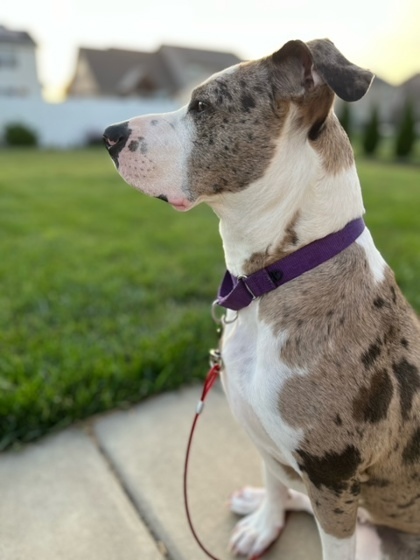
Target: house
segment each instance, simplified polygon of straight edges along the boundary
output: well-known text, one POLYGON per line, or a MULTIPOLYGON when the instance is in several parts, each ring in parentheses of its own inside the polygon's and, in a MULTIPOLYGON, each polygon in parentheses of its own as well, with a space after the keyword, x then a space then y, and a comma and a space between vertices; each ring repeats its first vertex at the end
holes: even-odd
POLYGON ((0 98, 5 97, 21 98, 36 97, 41 97, 41 86, 39 82, 37 74, 36 55, 36 44, 30 35, 24 31, 14 31, 0 25, 0 98))
POLYGON ((67 91, 69 97, 131 97, 154 98, 180 98, 184 96, 185 92, 212 74, 239 62, 240 58, 230 53, 164 45, 155 52, 145 52, 116 49, 100 50, 84 48, 80 47, 74 76, 67 91))
POLYGON ((404 104, 408 101, 413 105, 415 113, 417 120, 420 120, 420 73, 417 73, 409 79, 400 85, 401 99, 402 102, 400 108, 400 113, 404 104))

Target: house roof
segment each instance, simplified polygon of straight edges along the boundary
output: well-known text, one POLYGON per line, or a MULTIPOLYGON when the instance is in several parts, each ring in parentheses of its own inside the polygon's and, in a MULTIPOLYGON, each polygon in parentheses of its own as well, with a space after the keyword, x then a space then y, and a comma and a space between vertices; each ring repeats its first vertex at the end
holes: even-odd
POLYGON ((191 73, 187 69, 195 65, 209 75, 233 64, 240 62, 239 58, 230 53, 204 50, 165 45, 155 52, 148 52, 124 50, 111 48, 107 50, 84 48, 79 48, 79 59, 83 57, 88 64, 102 95, 126 94, 135 91, 137 85, 144 81, 153 85, 154 90, 163 90, 174 94, 191 84, 191 73))
POLYGON ((167 45, 162 45, 157 53, 163 60, 177 89, 181 89, 189 85, 188 75, 185 71, 185 68, 190 65, 198 65, 207 71, 208 75, 220 71, 241 61, 236 55, 226 52, 205 50, 201 49, 167 45))
POLYGON ((0 24, 0 43, 26 44, 35 46, 36 44, 32 37, 27 32, 23 31, 17 31, 11 30, 0 24))
POLYGON ((79 49, 79 57, 85 58, 102 94, 109 95, 123 92, 118 92, 120 84, 124 85, 124 79, 130 73, 137 73, 139 76, 150 71, 150 67, 155 66, 154 53, 116 49, 101 50, 85 48, 79 49))

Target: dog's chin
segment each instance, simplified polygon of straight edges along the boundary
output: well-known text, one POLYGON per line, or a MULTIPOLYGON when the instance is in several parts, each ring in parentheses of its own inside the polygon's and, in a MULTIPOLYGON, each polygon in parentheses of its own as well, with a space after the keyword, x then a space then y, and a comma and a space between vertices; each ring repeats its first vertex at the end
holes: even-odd
POLYGON ((168 203, 176 210, 180 212, 185 212, 191 209, 194 205, 195 204, 190 201, 182 198, 178 199, 172 198, 168 198, 168 203))
POLYGON ((157 198, 166 202, 172 206, 176 210, 180 212, 185 212, 191 209, 196 203, 182 197, 173 197, 160 194, 159 195, 151 193, 151 192, 144 188, 144 185, 138 185, 135 181, 129 180, 131 178, 123 177, 126 182, 135 189, 141 193, 147 196, 151 196, 157 198))

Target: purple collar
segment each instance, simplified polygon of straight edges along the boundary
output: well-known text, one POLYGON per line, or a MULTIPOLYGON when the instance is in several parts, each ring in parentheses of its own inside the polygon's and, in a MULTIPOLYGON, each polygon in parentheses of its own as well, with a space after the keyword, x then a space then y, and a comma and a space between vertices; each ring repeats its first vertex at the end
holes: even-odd
POLYGON ((237 311, 248 306, 253 300, 300 276, 304 273, 315 268, 338 254, 347 248, 358 238, 365 228, 364 222, 361 217, 350 222, 340 231, 330 234, 323 238, 315 241, 290 254, 282 259, 248 276, 236 277, 227 270, 220 286, 216 303, 221 306, 237 311))

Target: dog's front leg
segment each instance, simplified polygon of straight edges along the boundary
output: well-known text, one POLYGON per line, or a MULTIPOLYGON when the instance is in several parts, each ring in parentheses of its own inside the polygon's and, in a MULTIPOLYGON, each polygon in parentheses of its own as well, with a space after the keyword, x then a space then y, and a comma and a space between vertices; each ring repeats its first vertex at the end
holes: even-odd
POLYGON ((237 524, 230 541, 230 549, 236 555, 242 555, 251 558, 264 552, 278 537, 284 525, 286 506, 288 495, 288 489, 271 471, 269 467, 265 461, 264 465, 265 483, 265 489, 247 488, 235 494, 232 499, 231 509, 235 512, 241 514, 249 513, 237 524))
POLYGON ((334 536, 327 533, 323 530, 319 522, 318 526, 321 539, 323 555, 323 560, 356 560, 356 533, 354 532, 352 536, 343 538, 334 537, 334 536))
POLYGON ((334 488, 327 487, 322 484, 313 485, 304 474, 303 477, 313 509, 319 530, 323 553, 323 560, 356 560, 356 533, 358 498, 357 493, 359 486, 355 481, 343 483, 334 488))

